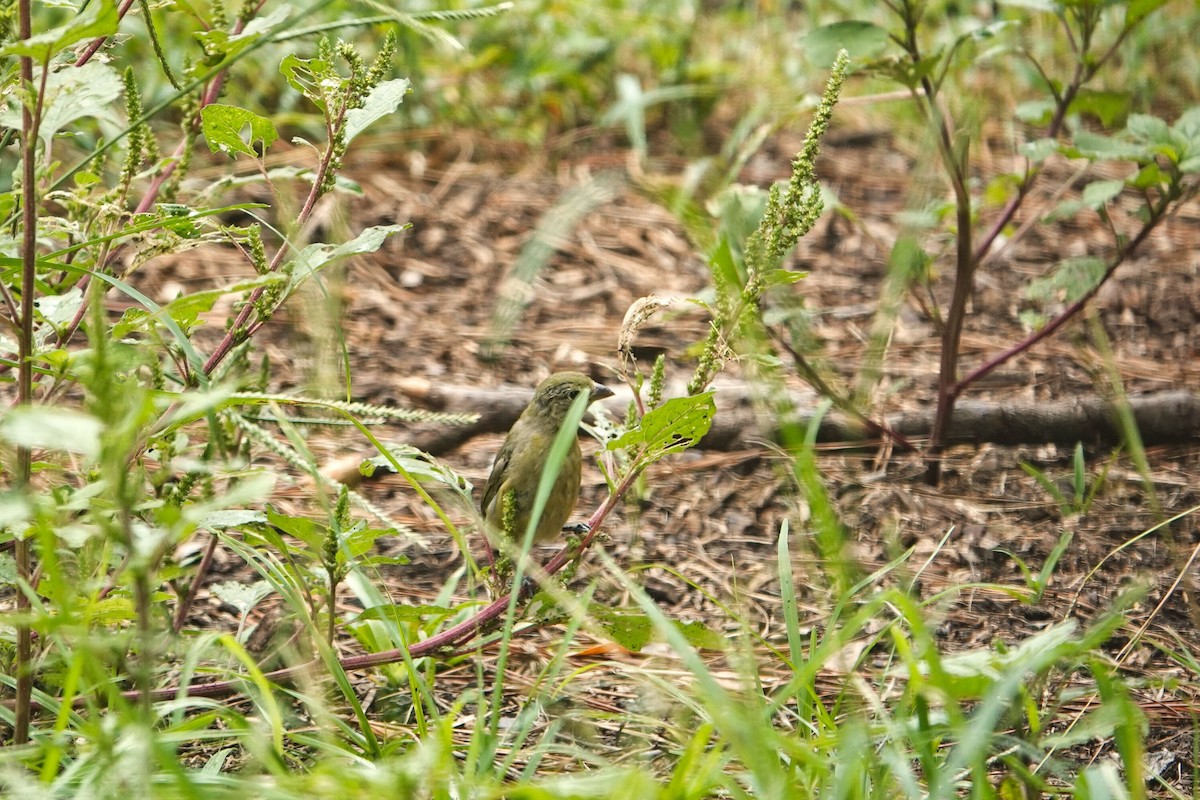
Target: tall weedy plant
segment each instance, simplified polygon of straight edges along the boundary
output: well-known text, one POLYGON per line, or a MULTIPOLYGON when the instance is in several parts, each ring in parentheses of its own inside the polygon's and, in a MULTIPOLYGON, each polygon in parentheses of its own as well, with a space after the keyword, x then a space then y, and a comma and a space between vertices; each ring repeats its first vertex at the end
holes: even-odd
POLYGON ((940 458, 957 400, 972 384, 1060 329, 1076 315, 1172 212, 1200 192, 1200 108, 1187 109, 1173 123, 1138 109, 1133 94, 1093 88, 1099 76, 1113 68, 1122 47, 1165 2, 1010 2, 996 20, 967 23, 963 32, 932 16, 929 4, 912 0, 887 0, 890 24, 880 25, 865 21, 839 22, 816 31, 807 38, 811 47, 845 46, 865 60, 864 71, 890 79, 907 89, 936 146, 938 164, 952 197, 943 225, 926 237, 904 236, 892 252, 892 267, 910 282, 926 272, 944 242, 953 266, 953 289, 949 307, 935 316, 942 330, 936 413, 927 448, 927 479, 936 484, 940 475, 940 458), (1098 214, 1111 238, 1083 256, 1062 258, 1028 290, 1032 299, 1060 291, 1066 306, 1049 317, 1035 320, 1035 331, 959 375, 962 334, 977 273, 1037 226, 1084 212, 1098 214), (981 65, 1002 63, 1010 73, 1026 66, 1040 95, 1027 99, 1009 112, 1021 137, 1013 143, 1021 166, 986 183, 976 182, 972 148, 981 135, 977 120, 998 115, 967 88, 966 80, 981 65), (1050 186, 1048 207, 1035 190, 1053 179, 1045 166, 1054 156, 1086 160, 1086 167, 1071 182, 1087 184, 1076 196, 1068 186, 1050 186), (1034 50, 1045 37, 1030 37, 1027 31, 1048 16, 1058 34, 1053 57, 1034 50), (1118 199, 1134 206, 1124 217, 1112 214, 1118 199), (1087 179, 1098 172, 1124 174, 1121 178, 1087 179))
MULTIPOLYGON (((237 409, 249 400, 237 392, 264 388, 265 374, 248 369, 251 338, 300 287, 340 260, 375 249, 404 225, 371 228, 342 244, 296 242, 318 200, 332 191, 348 147, 367 126, 394 112, 408 90, 407 80, 389 78, 395 40, 388 36, 370 61, 348 43, 316 39, 320 28, 306 30, 312 45, 282 58, 280 92, 286 83, 316 110, 322 133, 305 168, 271 169, 264 156, 280 136, 270 115, 225 101, 248 72, 269 74, 266 60, 327 5, 245 4, 230 18, 219 4, 177 15, 110 0, 85 4, 80 13, 22 0, 15 5, 18 26, 0 46, 0 54, 20 65, 0 76, 5 130, 0 145, 18 156, 0 197, 0 319, 0 371, 16 384, 11 407, 0 420, 5 476, 3 538, 15 543, 16 648, 6 655, 15 698, 8 716, 17 744, 29 740, 34 682, 60 697, 61 726, 75 700, 97 703, 129 674, 141 694, 132 714, 147 728, 154 720, 150 702, 162 658, 169 654, 161 589, 181 577, 168 555, 214 513, 261 499, 271 481, 244 468, 251 441, 239 429, 237 409), (135 272, 144 263, 200 246, 219 247, 241 256, 251 278, 158 304, 137 287, 135 272), (274 216, 269 205, 228 201, 234 181, 186 182, 199 144, 236 159, 247 159, 277 202, 296 186, 302 199, 291 219, 274 216), (194 335, 225 294, 236 298, 222 337, 206 351, 194 335), (223 221, 233 211, 247 212, 260 221, 238 226, 223 221), (105 303, 117 297, 129 310, 113 317, 105 303)), ((60 768, 61 753, 43 764, 48 778, 60 768)))

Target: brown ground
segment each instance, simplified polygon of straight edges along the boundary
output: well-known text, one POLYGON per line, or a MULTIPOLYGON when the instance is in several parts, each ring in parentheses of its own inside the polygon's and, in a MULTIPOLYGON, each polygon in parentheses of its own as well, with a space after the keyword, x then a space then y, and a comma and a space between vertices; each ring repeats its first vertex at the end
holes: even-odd
MULTIPOLYGON (((561 240, 506 348, 491 362, 481 357, 508 270, 540 221, 566 193, 604 172, 624 173, 625 152, 607 146, 553 163, 461 138, 420 145, 393 140, 348 164, 365 193, 342 220, 353 232, 372 224, 411 220, 414 228, 375 256, 356 260, 331 292, 345 303, 338 320, 348 342, 357 399, 403 405, 395 380, 413 376, 479 387, 530 386, 551 370, 579 367, 611 382, 620 322, 632 301, 649 293, 694 295, 708 287, 708 271, 671 215, 623 182, 561 240)), ((919 460, 881 447, 867 452, 827 447, 818 461, 866 574, 910 546, 915 552, 882 583, 894 584, 920 573, 917 592, 928 599, 947 587, 969 585, 933 603, 937 632, 948 652, 1016 641, 1064 618, 1093 619, 1124 585, 1143 583, 1147 588, 1124 632, 1110 643, 1111 657, 1147 686, 1139 698, 1156 724, 1148 748, 1164 748, 1178 759, 1170 774, 1188 774, 1197 676, 1173 663, 1159 650, 1200 652, 1195 601, 1197 570, 1190 560, 1200 543, 1200 513, 1193 511, 1170 527, 1132 541, 1159 521, 1200 504, 1200 446, 1195 442, 1152 449, 1148 456, 1160 513, 1154 512, 1143 481, 1127 457, 1089 451, 1088 479, 1108 471, 1089 513, 1068 519, 1017 463, 1028 460, 1056 479, 1071 475, 1070 451, 1048 447, 954 449, 946 455, 944 484, 935 490, 921 483, 919 460), (985 584, 1025 587, 1014 554, 1037 572, 1065 529, 1075 533, 1043 600, 1029 605, 985 584), (1156 695, 1157 681, 1168 676, 1184 683, 1156 695)), ((827 613, 826 577, 812 557, 805 521, 808 505, 785 474, 786 464, 767 444, 738 452, 695 450, 654 467, 643 495, 608 521, 609 549, 677 619, 734 628, 708 594, 734 606, 758 632, 777 642, 782 634, 775 556, 780 520, 791 517, 794 562, 806 602, 804 625, 820 626, 827 613)), ((846 382, 857 379, 888 254, 916 161, 883 131, 834 131, 821 156, 821 177, 861 219, 860 228, 829 213, 799 248, 794 264, 811 275, 794 286, 812 312, 821 347, 812 358, 846 382)), ((1101 315, 1129 394, 1200 385, 1200 212, 1194 205, 1164 226, 1100 296, 1101 315)), ((964 339, 963 363, 970 367, 1021 337, 1022 287, 1062 255, 1106 254, 1101 230, 1083 219, 1034 232, 984 270, 964 339)), ((1104 365, 1079 322, 1006 367, 968 398, 1055 400, 1101 391, 1104 365)), ((878 415, 929 405, 934 395, 939 343, 931 323, 910 300, 899 315, 873 408, 878 415)), ((371 498, 422 537, 427 548, 407 547, 415 560, 389 588, 397 602, 426 602, 460 561, 433 514, 396 482, 367 487, 371 498)), ((281 388, 310 387, 335 369, 326 313, 316 301, 296 305, 266 332, 281 388)), ((689 311, 642 335, 647 354, 666 352, 676 381, 690 376, 689 347, 703 335, 707 319, 689 311)), ((620 710, 638 692, 619 676, 644 664, 635 656, 616 656, 599 684, 580 685, 578 702, 620 710)), ((799 138, 789 133, 752 162, 743 178, 760 186, 784 177, 799 138)), ((443 458, 480 486, 498 443, 499 436, 478 437, 443 458)), ((515 672, 532 675, 550 654, 552 629, 528 635, 515 672)), ((578 512, 583 517, 601 502, 602 483, 593 468, 578 512)), ((317 446, 330 457, 364 444, 349 431, 317 446)), ((942 260, 935 292, 945 308, 949 266, 942 260)), ((474 670, 448 672, 445 691, 457 692, 454 674, 473 685, 474 670)), ((589 556, 577 581, 603 571, 589 556)), ((760 668, 768 684, 777 671, 765 654, 760 668)), ((380 435, 404 442, 406 430, 391 427, 380 435)), ((287 499, 302 509, 306 496, 299 489, 287 499)), ((662 162, 656 168, 676 173, 680 165, 662 162)), ((736 363, 726 377, 739 381, 736 363)))

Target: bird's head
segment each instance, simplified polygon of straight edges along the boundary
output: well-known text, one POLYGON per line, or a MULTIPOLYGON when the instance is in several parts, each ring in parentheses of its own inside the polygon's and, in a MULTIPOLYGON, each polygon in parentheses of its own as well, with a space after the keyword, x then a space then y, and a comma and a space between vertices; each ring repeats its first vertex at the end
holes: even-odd
POLYGON ((612 390, 605 386, 594 381, 582 373, 574 372, 561 372, 549 376, 538 385, 530 408, 536 409, 538 414, 559 421, 564 419, 575 399, 581 394, 587 394, 589 403, 614 395, 612 390))

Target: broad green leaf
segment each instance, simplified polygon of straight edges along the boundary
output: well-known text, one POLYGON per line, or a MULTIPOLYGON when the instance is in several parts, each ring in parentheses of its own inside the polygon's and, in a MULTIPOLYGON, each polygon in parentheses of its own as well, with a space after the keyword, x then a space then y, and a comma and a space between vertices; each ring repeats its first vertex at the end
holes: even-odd
POLYGON ((85 4, 82 10, 68 23, 21 40, 12 41, 0 49, 0 56, 28 56, 38 63, 47 64, 52 57, 79 41, 107 36, 117 31, 119 20, 115 2, 111 0, 97 0, 96 2, 85 4))
POLYGON ((1058 300, 1069 303, 1076 301, 1093 289, 1105 272, 1106 264, 1102 259, 1089 256, 1064 259, 1058 263, 1048 275, 1030 282, 1024 292, 1025 296, 1034 301, 1043 303, 1058 300))
MULTIPOLYGON (((32 518, 33 510, 30 504, 30 500, 21 490, 10 490, 0 492, 0 530, 12 531, 13 529, 24 528, 26 523, 32 518)), ((0 573, 0 586, 5 583, 4 577, 0 573)))
POLYGON ((616 440, 605 446, 609 450, 635 448, 639 449, 638 458, 645 464, 650 464, 671 453, 688 449, 698 443, 709 430, 716 409, 712 391, 697 395, 670 399, 645 415, 638 426, 629 430, 616 440))
POLYGON ((1172 127, 1175 132, 1181 136, 1194 147, 1200 148, 1200 106, 1193 106, 1183 112, 1172 127))
MULTIPOLYGON (((16 563, 12 556, 5 553, 0 554, 0 586, 7 587, 15 586, 17 579, 17 574, 16 563)), ((6 514, 3 518, 8 519, 6 514)), ((5 522, 6 526, 11 523, 5 522)))
POLYGON ((334 245, 323 243, 312 244, 304 248, 296 257, 295 285, 319 270, 338 260, 355 255, 377 251, 387 238, 396 233, 407 229, 410 225, 406 223, 371 227, 364 230, 354 239, 339 245, 334 245))
POLYGON ((675 627, 693 647, 715 650, 723 649, 726 643, 725 638, 718 632, 698 621, 683 623, 675 621, 675 627))
POLYGON ((382 454, 365 459, 360 463, 359 472, 369 478, 379 469, 394 472, 393 460, 414 480, 422 484, 429 482, 438 483, 469 494, 472 490, 471 482, 432 456, 410 445, 398 444, 388 444, 387 448, 388 454, 382 454))
POLYGON ((1150 162, 1142 167, 1127 183, 1132 187, 1140 189, 1145 189, 1165 183, 1169 180, 1169 176, 1154 162, 1150 162))
POLYGON ((1131 93, 1123 91, 1107 91, 1082 88, 1071 102, 1069 109, 1070 113, 1089 114, 1100 121, 1105 127, 1111 127, 1118 124, 1128 115, 1131 105, 1131 93))
POLYGON ((1054 110, 1054 102, 1049 99, 1036 99, 1019 103, 1014 110, 1014 114, 1017 119, 1028 124, 1038 126, 1045 126, 1051 121, 1054 110))
POLYGON ((233 528, 250 524, 261 524, 267 522, 267 516, 262 511, 243 509, 226 509, 204 515, 199 522, 199 527, 209 530, 219 530, 229 528, 233 528))
POLYGON ((1068 219, 1078 214, 1087 207, 1079 200, 1073 198, 1064 200, 1059 203, 1049 212, 1042 217, 1042 222, 1053 222, 1064 219, 1068 219))
POLYGON ((56 326, 64 325, 74 319, 84 300, 83 292, 77 287, 73 286, 65 292, 59 295, 47 295, 39 297, 35 300, 35 307, 39 315, 46 321, 56 326))
POLYGON ((313 549, 318 551, 323 544, 327 532, 325 527, 308 518, 281 514, 269 505, 267 511, 267 518, 270 525, 279 530, 300 540, 313 549))
POLYGON ((338 74, 330 63, 321 59, 303 59, 293 54, 288 54, 281 63, 280 70, 289 84, 312 102, 322 111, 328 111, 326 99, 333 93, 342 91, 348 80, 338 74))
POLYGON ((349 110, 346 115, 345 139, 348 144, 374 122, 395 112, 405 97, 411 90, 411 82, 407 79, 396 79, 381 82, 369 93, 362 107, 349 110))
POLYGON ((269 119, 239 107, 215 103, 206 106, 201 110, 203 132, 210 151, 228 154, 241 153, 254 157, 259 157, 277 140, 278 134, 274 125, 269 119), (262 142, 261 151, 255 151, 254 142, 262 142), (245 128, 249 128, 249 135, 247 139, 241 138, 245 128))
POLYGON ((1106 704, 1101 704, 1092 711, 1075 720, 1071 725, 1058 732, 1047 735, 1041 742, 1044 746, 1063 749, 1087 743, 1111 738, 1125 711, 1106 704))
POLYGON ((1119 762, 1115 760, 1086 767, 1077 779, 1071 797, 1075 800, 1130 800, 1133 796, 1128 789, 1129 785, 1118 766, 1119 762))
POLYGON ((84 412, 69 408, 45 406, 22 406, 7 412, 0 420, 0 436, 12 444, 32 448, 43 448, 81 454, 89 458, 94 458, 99 455, 104 427, 100 420, 84 412))
POLYGON ((928 267, 932 260, 928 253, 921 247, 918 237, 910 234, 903 234, 896 239, 888 260, 890 268, 905 281, 917 280, 924 276, 928 267))
POLYGON ((128 320, 128 325, 138 324, 141 328, 147 320, 157 320, 165 315, 185 329, 190 329, 199 319, 200 315, 209 312, 220 298, 233 294, 241 294, 261 287, 283 282, 285 277, 275 273, 259 276, 222 288, 199 291, 180 296, 153 314, 141 319, 135 318, 128 320))
POLYGON ((88 606, 89 621, 98 626, 107 626, 118 625, 136 619, 136 614, 132 600, 127 597, 109 597, 88 606))
POLYGON ((642 613, 621 611, 593 604, 590 610, 595 620, 613 641, 628 650, 638 652, 650 642, 653 629, 651 619, 642 613))
POLYGON ((1062 146, 1061 152, 1068 157, 1107 160, 1120 160, 1143 161, 1151 159, 1150 150, 1142 145, 1080 130, 1075 135, 1072 142, 1062 146))
POLYGON ((344 552, 339 552, 339 559, 345 557, 356 559, 372 550, 377 540, 385 536, 394 534, 394 529, 386 528, 372 528, 359 524, 356 529, 345 535, 343 542, 344 552))
POLYGON ((1101 180, 1092 182, 1086 186, 1081 194, 1081 202, 1086 206, 1095 210, 1102 208, 1108 201, 1118 196, 1125 187, 1125 182, 1121 180, 1101 180))
POLYGON ((1200 106, 1195 106, 1184 111, 1172 127, 1172 132, 1180 150, 1180 156, 1178 162, 1178 170, 1184 174, 1189 174, 1200 172, 1200 106))
POLYGON ((1170 128, 1163 119, 1148 114, 1135 114, 1130 116, 1125 129, 1135 140, 1149 144, 1168 144, 1172 143, 1170 128))
POLYGON ((393 604, 365 608, 353 621, 357 622, 372 621, 388 621, 399 624, 403 624, 428 620, 439 621, 447 618, 456 613, 456 609, 435 605, 424 605, 418 606, 393 604))
POLYGON ((267 581, 259 580, 249 584, 233 581, 228 581, 215 584, 210 587, 210 591, 223 602, 234 606, 242 617, 246 615, 266 597, 272 593, 273 589, 267 581))
POLYGON ((769 270, 762 276, 766 287, 791 285, 805 279, 809 274, 805 271, 799 271, 780 268, 769 270))
POLYGON ((854 61, 863 61, 874 58, 884 51, 889 41, 888 31, 871 22, 851 20, 838 22, 815 29, 801 38, 801 48, 810 64, 822 67, 827 67, 833 64, 839 50, 845 49, 854 61))
POLYGON ((290 10, 289 4, 282 4, 268 13, 255 17, 249 21, 241 32, 233 34, 227 31, 217 29, 196 33, 195 37, 199 41, 207 56, 196 68, 207 71, 227 61, 249 47, 256 44, 270 31, 287 21, 290 10))
MULTIPOLYGON (((44 146, 48 149, 54 136, 79 118, 92 117, 118 126, 119 121, 113 110, 112 102, 122 95, 123 86, 119 76, 112 68, 98 61, 93 61, 81 67, 63 66, 54 70, 47 76, 43 115, 38 134, 44 146)), ((0 111, 0 123, 17 129, 21 128, 21 110, 17 105, 0 111)))
POLYGON ((1063 4, 1052 0, 1000 0, 1001 5, 1021 8, 1058 14, 1063 10, 1063 4))
POLYGON ((1126 5, 1125 24, 1127 28, 1131 27, 1136 24, 1159 8, 1166 4, 1167 0, 1133 0, 1126 5))
POLYGON ((986 647, 949 655, 942 660, 941 665, 946 675, 955 679, 958 691, 956 696, 960 698, 983 696, 1010 671, 1024 669, 1026 665, 1044 668, 1057 659, 1083 649, 1083 642, 1078 635, 1078 622, 1069 620, 1044 629, 1002 652, 986 647))
POLYGON ((1042 162, 1051 155, 1057 153, 1059 149, 1057 141, 1051 138, 1045 138, 1023 143, 1019 148, 1019 152, 1033 163, 1037 164, 1042 162))

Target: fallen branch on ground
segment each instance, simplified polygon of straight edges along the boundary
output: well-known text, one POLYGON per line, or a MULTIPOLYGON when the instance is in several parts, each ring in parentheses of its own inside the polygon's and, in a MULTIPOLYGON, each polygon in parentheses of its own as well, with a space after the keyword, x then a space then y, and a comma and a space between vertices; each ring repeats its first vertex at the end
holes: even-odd
MULTIPOLYGON (((1095 447, 1116 447, 1124 439, 1109 399, 1091 396, 1056 402, 1008 402, 962 401, 957 404, 945 441, 951 444, 1056 444, 1069 447, 1078 442, 1095 447)), ((413 445, 436 456, 449 451, 479 435, 506 431, 523 410, 533 393, 526 390, 508 389, 490 390, 407 378, 397 387, 404 395, 423 407, 448 412, 480 412, 480 419, 472 425, 418 433, 410 440, 413 445)), ((1179 444, 1200 439, 1200 395, 1185 391, 1169 391, 1130 397, 1129 405, 1145 445, 1179 444)), ((718 411, 711 428, 698 447, 713 450, 750 449, 776 437, 766 428, 753 405, 751 390, 746 386, 722 387, 716 393, 718 411)), ((859 421, 832 411, 821 420, 818 442, 866 442, 874 439, 859 421)), ((882 423, 904 437, 919 439, 929 434, 935 413, 932 407, 926 410, 890 415, 882 423)), ((627 387, 603 403, 620 419, 632 396, 627 387)), ((814 394, 797 392, 792 399, 796 408, 811 409, 818 403, 814 394)), ((812 417, 802 412, 796 421, 804 426, 812 417)))

